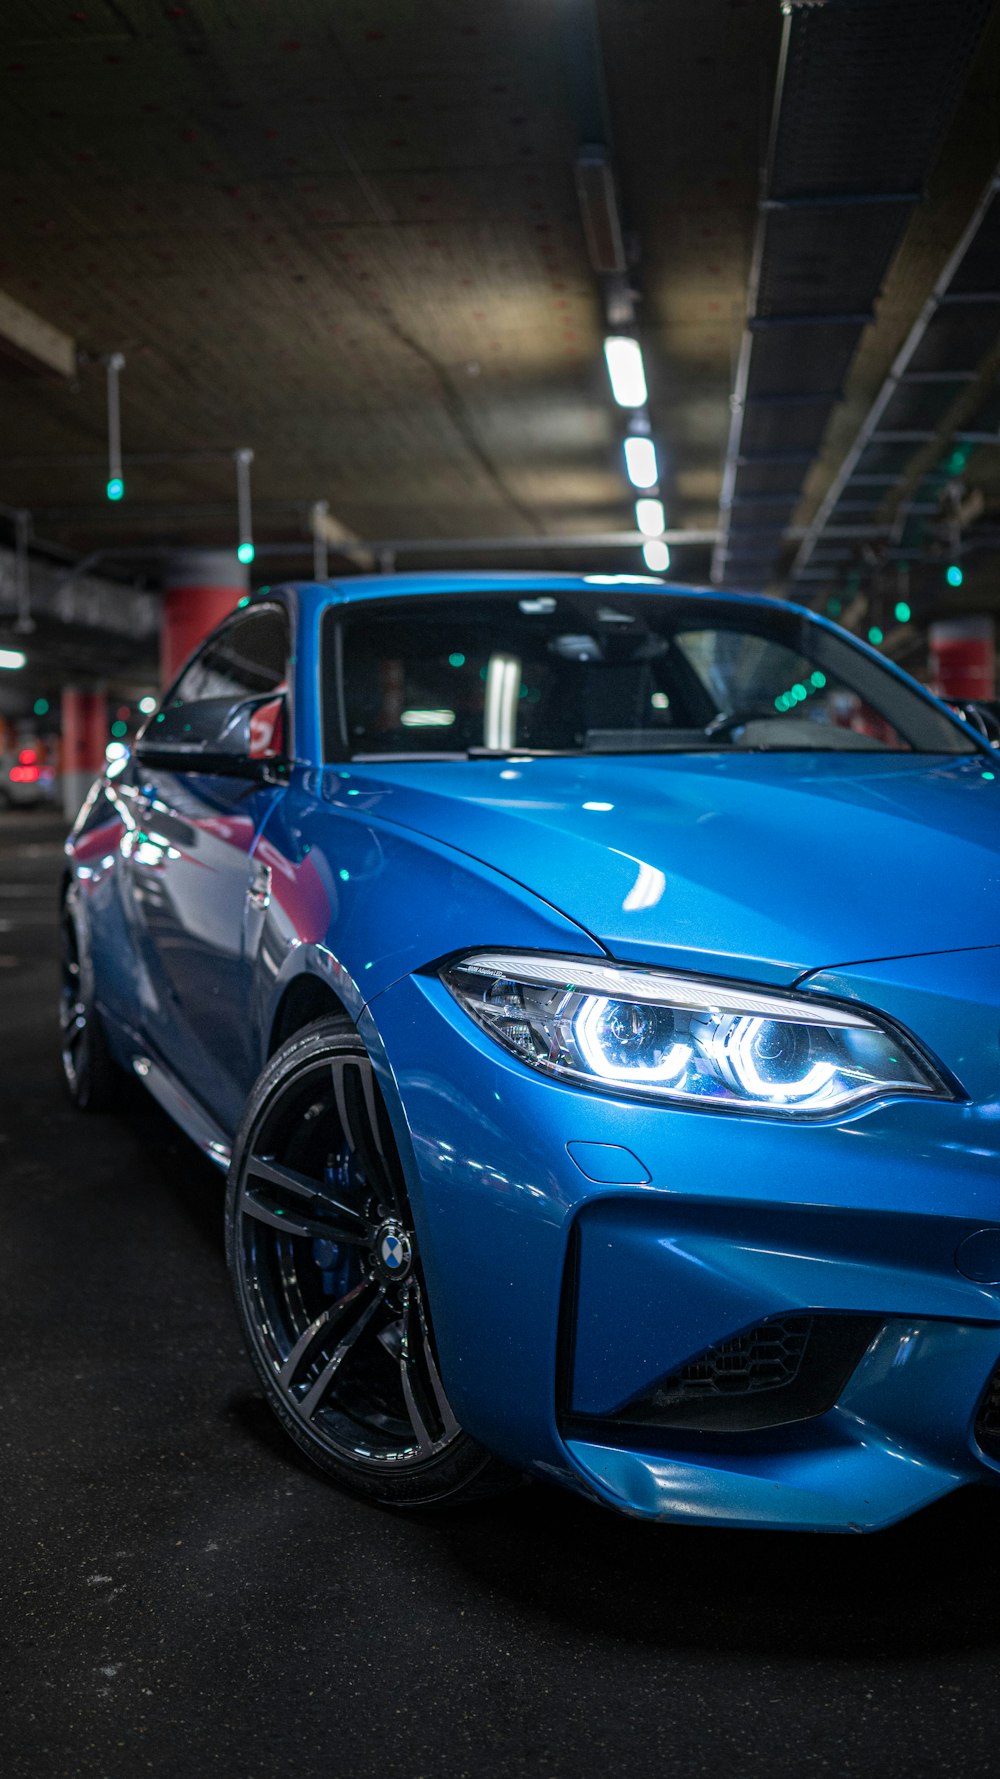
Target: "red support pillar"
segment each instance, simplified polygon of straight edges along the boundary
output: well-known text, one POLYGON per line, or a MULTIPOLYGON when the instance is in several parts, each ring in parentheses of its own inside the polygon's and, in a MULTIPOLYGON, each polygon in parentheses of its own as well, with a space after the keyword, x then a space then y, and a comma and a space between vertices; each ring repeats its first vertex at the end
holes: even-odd
POLYGON ((107 701, 104 693, 64 687, 61 700, 62 730, 62 778, 64 809, 67 819, 74 820, 92 783, 103 769, 108 735, 107 701))
POLYGON ((932 625, 929 632, 931 685, 937 695, 949 701, 992 700, 995 695, 995 648, 993 619, 987 615, 942 621, 932 625))
POLYGON ((205 551, 187 551, 170 559, 164 578, 163 613, 161 636, 161 685, 168 686, 203 639, 234 607, 247 591, 247 570, 239 562, 235 551, 205 551))

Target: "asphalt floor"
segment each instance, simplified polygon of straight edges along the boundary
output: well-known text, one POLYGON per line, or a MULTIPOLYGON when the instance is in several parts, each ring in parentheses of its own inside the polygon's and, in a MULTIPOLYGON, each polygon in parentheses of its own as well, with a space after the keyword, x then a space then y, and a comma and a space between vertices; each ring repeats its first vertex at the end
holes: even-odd
POLYGON ((413 1518, 387 1513, 336 1492, 286 1441, 264 1406, 235 1324, 223 1261, 220 1178, 137 1086, 112 1115, 81 1118, 64 1097, 57 1065, 55 891, 61 856, 60 824, 26 812, 0 817, 0 1763, 4 1779, 226 1774, 227 1779, 485 1779, 494 1776, 796 1776, 1000 1775, 1000 1493, 969 1489, 883 1535, 849 1539, 648 1526, 539 1484, 474 1508, 413 1518))

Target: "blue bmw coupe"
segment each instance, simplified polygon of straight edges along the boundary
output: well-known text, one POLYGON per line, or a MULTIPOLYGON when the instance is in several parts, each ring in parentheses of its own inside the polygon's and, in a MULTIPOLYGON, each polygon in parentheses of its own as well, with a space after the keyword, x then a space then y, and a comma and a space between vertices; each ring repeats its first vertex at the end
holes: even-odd
POLYGON ((640 1517, 692 1523, 842 1530, 877 1529, 967 1482, 1000 1477, 1000 762, 971 730, 892 665, 830 624, 783 602, 694 591, 627 576, 414 575, 272 589, 243 602, 186 666, 128 755, 110 763, 69 838, 62 896, 62 1055, 69 1089, 82 1109, 110 1105, 124 1070, 135 1075, 228 1175, 227 1250, 238 1313, 263 1390, 290 1436, 336 1480, 381 1502, 422 1505, 462 1499, 534 1472, 640 1517))

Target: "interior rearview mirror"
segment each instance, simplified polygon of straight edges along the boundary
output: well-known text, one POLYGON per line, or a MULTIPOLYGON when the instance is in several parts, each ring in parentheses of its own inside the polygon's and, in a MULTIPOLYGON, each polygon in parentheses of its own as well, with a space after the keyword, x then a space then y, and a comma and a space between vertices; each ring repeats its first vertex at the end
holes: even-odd
POLYGON ((981 700, 953 701, 953 706, 968 724, 979 732, 992 748, 1000 748, 1000 702, 981 700))

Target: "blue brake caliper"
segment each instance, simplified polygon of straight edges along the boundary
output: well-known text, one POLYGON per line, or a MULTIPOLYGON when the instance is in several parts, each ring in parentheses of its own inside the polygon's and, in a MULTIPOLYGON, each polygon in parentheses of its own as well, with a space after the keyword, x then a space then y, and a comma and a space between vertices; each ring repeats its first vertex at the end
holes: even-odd
MULTIPOLYGON (((357 1267, 357 1254, 352 1245, 338 1243, 327 1238, 315 1237, 312 1243, 312 1258, 320 1271, 323 1293, 329 1297, 342 1297, 351 1287, 357 1267)), ((337 1198, 346 1198, 348 1204, 359 1183, 352 1177, 353 1171, 350 1154, 346 1147, 339 1157, 328 1163, 324 1171, 325 1182, 337 1198)))

